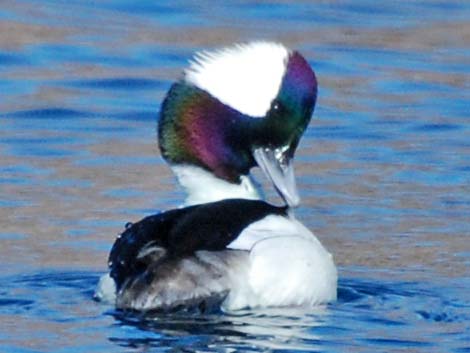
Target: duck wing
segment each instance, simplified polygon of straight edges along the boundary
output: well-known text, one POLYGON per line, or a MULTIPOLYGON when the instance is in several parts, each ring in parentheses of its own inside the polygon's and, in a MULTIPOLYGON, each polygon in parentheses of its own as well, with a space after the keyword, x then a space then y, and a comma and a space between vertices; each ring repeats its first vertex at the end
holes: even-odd
POLYGON ((143 311, 163 311, 196 310, 204 312, 215 308, 219 308, 231 289, 233 275, 245 275, 249 257, 249 253, 245 251, 229 250, 221 251, 197 251, 192 255, 179 258, 165 257, 158 262, 150 264, 145 271, 124 283, 121 291, 117 294, 116 306, 121 309, 129 309, 143 311))
POLYGON ((149 216, 133 224, 128 223, 125 230, 117 237, 108 257, 108 264, 110 271, 110 276, 115 280, 117 291, 119 291, 125 281, 145 271, 150 264, 156 263, 166 255, 168 247, 170 232, 176 222, 187 212, 191 212, 191 208, 189 208, 171 210, 163 213, 149 216))
POLYGON ((206 306, 209 300, 222 301, 230 290, 230 278, 233 271, 243 272, 243 264, 247 262, 247 252, 227 249, 228 245, 233 242, 248 225, 272 214, 285 215, 286 209, 274 206, 262 201, 239 199, 226 200, 171 210, 163 213, 147 217, 127 228, 116 241, 111 251, 109 259, 111 277, 115 280, 118 294, 117 299, 117 306, 121 308, 130 308, 139 310, 156 308, 165 310, 178 307, 206 306))

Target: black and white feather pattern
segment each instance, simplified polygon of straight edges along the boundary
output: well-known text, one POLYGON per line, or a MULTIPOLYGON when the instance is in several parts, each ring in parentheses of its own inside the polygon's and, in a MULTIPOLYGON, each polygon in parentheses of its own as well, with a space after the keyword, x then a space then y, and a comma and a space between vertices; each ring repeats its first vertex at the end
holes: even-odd
POLYGON ((240 265, 247 262, 242 260, 248 257, 248 251, 227 249, 228 245, 234 242, 246 227, 270 215, 287 216, 286 208, 273 206, 262 201, 239 199, 226 200, 176 209, 147 217, 136 223, 127 226, 125 230, 116 240, 109 257, 110 276, 114 279, 117 291, 116 305, 121 308, 171 310, 180 307, 206 306, 211 302, 221 302, 229 292, 231 272, 244 272, 240 265))

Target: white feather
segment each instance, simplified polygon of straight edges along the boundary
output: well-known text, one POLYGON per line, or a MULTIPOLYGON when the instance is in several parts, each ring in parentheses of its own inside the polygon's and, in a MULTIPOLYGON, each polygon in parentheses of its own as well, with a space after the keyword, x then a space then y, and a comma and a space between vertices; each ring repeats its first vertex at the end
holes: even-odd
POLYGON ((232 291, 224 304, 227 309, 238 309, 244 306, 264 306, 317 305, 335 300, 337 295, 337 271, 331 255, 308 229, 295 219, 270 215, 247 227, 228 248, 250 250, 250 261, 248 275, 244 280, 249 283, 249 293, 244 286, 242 292, 237 292, 236 286, 232 291))
POLYGON ((172 166, 172 169, 176 176, 180 185, 184 187, 188 195, 183 206, 212 202, 230 198, 239 198, 255 200, 261 199, 262 194, 252 178, 249 176, 242 176, 240 184, 230 183, 222 179, 218 178, 211 173, 206 171, 201 168, 189 165, 172 166))
POLYGON ((316 239, 308 240, 302 237, 286 236, 285 237, 269 238, 257 243, 250 253, 251 265, 249 277, 249 282, 254 292, 258 297, 263 306, 297 306, 301 305, 310 306, 327 303, 336 299, 337 293, 337 272, 331 256, 316 239))
POLYGON ((111 277, 109 273, 108 273, 101 276, 94 294, 94 297, 96 300, 111 304, 115 302, 116 298, 116 286, 115 282, 111 277))
POLYGON ((254 42, 246 44, 240 44, 214 51, 204 51, 195 55, 189 68, 185 70, 185 80, 208 92, 225 104, 245 114, 255 117, 264 116, 269 109, 273 99, 277 96, 285 70, 289 52, 282 44, 270 42, 254 42))

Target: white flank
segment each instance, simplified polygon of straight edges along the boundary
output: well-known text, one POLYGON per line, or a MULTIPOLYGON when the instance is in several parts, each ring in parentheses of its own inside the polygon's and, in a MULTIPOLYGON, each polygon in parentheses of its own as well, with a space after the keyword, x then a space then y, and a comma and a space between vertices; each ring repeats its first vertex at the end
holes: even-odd
POLYGON ((254 292, 258 297, 263 306, 313 306, 330 302, 337 299, 337 272, 331 256, 316 239, 308 240, 302 237, 286 236, 285 237, 269 238, 257 243, 250 253, 251 265, 249 277, 249 282, 254 292))
POLYGON ((94 294, 94 297, 96 300, 111 304, 115 302, 116 296, 116 286, 114 281, 111 277, 109 273, 101 276, 94 294))
POLYGON ((206 171, 201 168, 189 165, 177 165, 171 167, 177 178, 180 185, 184 188, 188 195, 185 201, 184 206, 218 201, 231 198, 239 198, 256 200, 262 198, 262 194, 252 178, 248 176, 242 176, 240 184, 231 183, 217 177, 211 173, 206 171))
POLYGON ((240 298, 235 288, 225 305, 228 309, 239 309, 241 303, 250 306, 281 306, 302 305, 311 306, 325 303, 335 300, 337 295, 337 271, 331 255, 308 229, 292 217, 288 218, 280 216, 270 215, 248 226, 228 247, 232 249, 250 250, 250 263, 248 279, 252 293, 245 303, 240 298), (254 302, 249 301, 256 298, 254 302))
POLYGON ((246 44, 240 44, 214 51, 203 51, 195 55, 189 68, 185 70, 185 80, 208 92, 225 104, 245 114, 255 117, 264 116, 269 109, 273 99, 277 96, 285 70, 289 53, 288 49, 279 43, 267 42, 253 42, 246 44))

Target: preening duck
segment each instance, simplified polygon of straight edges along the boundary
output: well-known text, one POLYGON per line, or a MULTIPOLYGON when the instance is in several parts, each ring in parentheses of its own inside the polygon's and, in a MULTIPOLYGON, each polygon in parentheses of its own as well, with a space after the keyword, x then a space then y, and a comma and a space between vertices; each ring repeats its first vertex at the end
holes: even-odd
POLYGON ((291 208, 299 204, 292 163, 298 143, 309 122, 316 102, 317 82, 313 70, 300 54, 276 43, 255 42, 214 51, 206 51, 196 55, 181 80, 173 84, 162 104, 158 128, 159 145, 163 156, 173 170, 179 182, 188 191, 187 206, 147 217, 127 228, 116 240, 109 257, 111 285, 103 278, 97 292, 99 296, 113 298, 118 308, 140 310, 171 310, 190 307, 205 308, 214 304, 228 310, 261 306, 315 305, 329 302, 336 299, 337 273, 331 256, 312 233, 294 218, 291 208), (263 201, 249 173, 254 166, 259 166, 271 181, 287 206, 276 207, 263 201))

